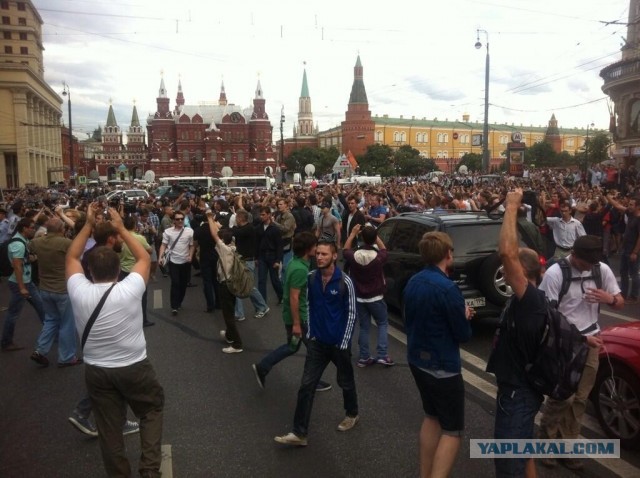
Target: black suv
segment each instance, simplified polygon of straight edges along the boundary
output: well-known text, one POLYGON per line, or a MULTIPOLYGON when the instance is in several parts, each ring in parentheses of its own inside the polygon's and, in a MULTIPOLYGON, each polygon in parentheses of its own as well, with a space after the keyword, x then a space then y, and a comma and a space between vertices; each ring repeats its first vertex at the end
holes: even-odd
POLYGON ((459 286, 467 304, 475 309, 477 316, 499 316, 504 303, 512 293, 511 288, 506 284, 500 257, 497 251, 499 234, 502 223, 502 219, 491 219, 484 213, 467 212, 455 213, 411 213, 401 214, 384 221, 378 229, 378 234, 388 250, 388 260, 384 267, 387 290, 385 297, 387 303, 403 311, 403 291, 409 279, 424 266, 418 250, 418 244, 424 233, 434 231, 446 232, 452 239, 454 246, 454 263, 449 275, 459 286))

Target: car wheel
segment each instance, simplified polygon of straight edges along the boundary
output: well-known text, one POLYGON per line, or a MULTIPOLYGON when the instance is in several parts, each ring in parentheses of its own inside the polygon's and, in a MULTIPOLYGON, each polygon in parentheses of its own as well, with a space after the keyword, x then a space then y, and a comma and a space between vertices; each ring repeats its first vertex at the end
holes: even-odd
POLYGON ((594 403, 598 420, 606 435, 611 438, 620 439, 621 447, 636 449, 640 448, 640 380, 628 369, 617 364, 611 368, 608 362, 604 361, 601 365, 594 389, 594 403))
POLYGON ((483 261, 479 270, 479 286, 481 290, 485 295, 488 301, 498 305, 503 305, 513 293, 511 287, 507 284, 501 259, 498 253, 493 253, 483 261))

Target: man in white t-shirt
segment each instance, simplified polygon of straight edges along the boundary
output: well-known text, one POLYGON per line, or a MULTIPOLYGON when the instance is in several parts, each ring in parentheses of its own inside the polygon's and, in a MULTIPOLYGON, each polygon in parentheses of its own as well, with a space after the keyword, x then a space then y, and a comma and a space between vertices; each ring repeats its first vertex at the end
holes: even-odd
POLYGON ((128 276, 119 283, 120 263, 118 255, 109 247, 98 247, 88 256, 88 265, 94 283, 86 279, 80 259, 87 240, 91 235, 99 205, 95 203, 88 208, 86 223, 69 247, 66 259, 67 286, 75 316, 78 335, 83 337, 89 320, 103 296, 108 295, 94 323, 88 331, 84 347, 85 379, 93 408, 104 465, 109 476, 132 476, 130 463, 127 458, 122 432, 126 419, 126 404, 140 420, 141 457, 138 471, 141 477, 160 477, 164 392, 147 357, 145 336, 143 332, 141 300, 149 278, 150 256, 144 248, 124 226, 121 218, 115 209, 109 210, 113 227, 131 250, 136 262, 128 276))
MULTIPOLYGON (((540 287, 550 301, 559 301, 558 309, 585 337, 590 348, 586 364, 576 393, 566 401, 558 401, 548 397, 540 425, 541 438, 578 439, 581 426, 581 419, 585 412, 587 401, 597 375, 599 350, 602 345, 598 321, 599 307, 606 305, 613 309, 621 309, 624 305, 624 300, 614 274, 609 266, 599 261, 602 257, 602 239, 592 235, 585 235, 576 239, 570 254, 566 259, 571 267, 571 281, 568 291, 563 297, 559 297, 563 282, 563 276, 560 264, 554 264, 545 273, 540 287), (593 275, 593 266, 600 267, 602 283, 599 289, 593 275)), ((583 468, 582 462, 576 459, 563 459, 562 463, 569 469, 578 470, 583 468)), ((557 462, 553 459, 542 459, 544 466, 554 466, 557 462)))
POLYGON ((190 274, 191 264, 195 248, 193 237, 194 231, 189 227, 185 227, 185 214, 181 211, 177 211, 173 217, 174 227, 165 229, 163 233, 162 243, 159 252, 159 262, 160 266, 164 266, 168 263, 171 282, 170 297, 170 304, 172 311, 172 315, 176 316, 182 305, 190 279, 190 274), (165 251, 169 251, 168 257, 165 257, 165 251))

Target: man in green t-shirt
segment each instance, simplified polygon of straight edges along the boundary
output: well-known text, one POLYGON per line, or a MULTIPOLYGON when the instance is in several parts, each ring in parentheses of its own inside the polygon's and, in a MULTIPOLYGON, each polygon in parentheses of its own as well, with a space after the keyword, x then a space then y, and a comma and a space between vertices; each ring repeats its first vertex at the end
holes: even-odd
MULTIPOLYGON (((287 338, 287 342, 266 355, 260 362, 252 365, 255 374, 260 387, 264 388, 266 376, 277 363, 299 351, 301 341, 306 344, 308 325, 307 283, 310 266, 310 258, 314 256, 317 240, 314 234, 307 232, 302 232, 293 237, 292 248, 294 257, 287 267, 283 290, 283 317, 287 338)), ((320 381, 316 390, 321 391, 331 390, 331 385, 325 382, 320 381)))

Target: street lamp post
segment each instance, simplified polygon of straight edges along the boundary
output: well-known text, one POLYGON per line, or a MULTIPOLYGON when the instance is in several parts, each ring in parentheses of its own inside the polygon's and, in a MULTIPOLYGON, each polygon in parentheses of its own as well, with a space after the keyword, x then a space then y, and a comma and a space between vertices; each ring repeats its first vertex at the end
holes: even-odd
POLYGON ((488 34, 487 30, 477 29, 477 41, 475 44, 475 49, 479 49, 483 46, 479 39, 480 32, 485 33, 486 41, 485 79, 484 115, 482 146, 483 150, 483 160, 482 158, 483 171, 489 172, 490 166, 490 158, 488 146, 488 138, 489 126, 488 122, 489 100, 489 84, 490 64, 489 45, 488 34))
POLYGON ((583 174, 586 176, 587 171, 589 162, 589 154, 588 150, 589 144, 589 127, 593 128, 595 123, 591 122, 593 123, 587 124, 586 132, 585 149, 585 157, 583 169, 583 174))
POLYGON ((74 185, 74 151, 73 144, 72 121, 71 96, 69 86, 63 81, 63 90, 62 95, 68 97, 68 105, 69 127, 69 166, 70 172, 69 176, 70 180, 70 185, 74 185))
POLYGON ((284 146, 283 131, 283 127, 285 120, 284 109, 283 105, 281 109, 280 126, 280 138, 281 142, 280 149, 280 168, 282 176, 281 177, 281 181, 284 182, 284 146))

